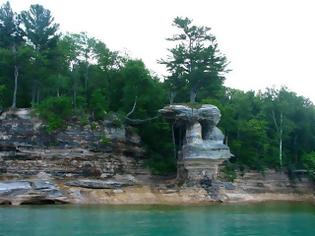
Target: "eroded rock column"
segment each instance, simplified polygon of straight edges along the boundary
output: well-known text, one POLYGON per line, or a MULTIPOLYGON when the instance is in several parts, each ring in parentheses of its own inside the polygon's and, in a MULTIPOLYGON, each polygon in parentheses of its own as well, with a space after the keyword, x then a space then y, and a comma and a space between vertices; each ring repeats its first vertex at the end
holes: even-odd
POLYGON ((183 144, 178 152, 179 159, 178 160, 178 181, 188 186, 197 185, 202 185, 208 181, 209 183, 216 178, 218 171, 218 166, 225 160, 231 157, 231 154, 228 146, 224 144, 224 135, 216 126, 220 120, 221 114, 219 109, 215 106, 209 104, 205 104, 197 109, 182 105, 170 105, 160 110, 161 115, 171 122, 185 127, 186 131, 185 140, 178 140, 183 144))
POLYGON ((194 143, 198 144, 202 142, 202 128, 200 123, 198 122, 193 122, 195 123, 190 123, 186 128, 186 144, 190 144, 194 143))

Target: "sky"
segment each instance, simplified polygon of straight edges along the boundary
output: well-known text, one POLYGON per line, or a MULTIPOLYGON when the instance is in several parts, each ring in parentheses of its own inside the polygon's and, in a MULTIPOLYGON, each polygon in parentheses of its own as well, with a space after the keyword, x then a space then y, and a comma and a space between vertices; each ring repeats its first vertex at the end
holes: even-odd
MULTIPOLYGON (((225 85, 234 88, 245 90, 262 90, 267 87, 276 87, 285 86, 303 96, 310 98, 315 104, 315 13, 314 15, 315 1, 311 0, 34 0, 9 0, 14 11, 27 10, 31 4, 38 3, 51 11, 62 32, 84 32, 103 41, 110 49, 120 51, 129 55, 134 58, 142 59, 149 70, 161 76, 168 74, 165 67, 157 63, 158 59, 165 58, 168 54, 167 48, 173 46, 165 40, 176 32, 172 24, 173 19, 177 16, 193 18, 193 24, 211 27, 211 31, 217 38, 221 52, 225 54, 230 62, 229 67, 230 71, 226 77, 225 85)), ((1 5, 7 0, 0 0, 1 5)))

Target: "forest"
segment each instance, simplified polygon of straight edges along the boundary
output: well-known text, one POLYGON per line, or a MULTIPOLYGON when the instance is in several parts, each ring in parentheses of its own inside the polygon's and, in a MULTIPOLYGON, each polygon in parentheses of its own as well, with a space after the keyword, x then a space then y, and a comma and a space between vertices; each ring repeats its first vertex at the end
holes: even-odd
POLYGON ((152 75, 141 59, 134 59, 120 52, 109 49, 105 43, 85 33, 61 33, 59 27, 50 11, 41 5, 31 5, 29 9, 16 13, 7 2, 1 6, 0 13, 0 112, 10 109, 23 108, 34 108, 47 123, 49 132, 64 128, 66 122, 75 119, 83 123, 113 118, 118 123, 131 125, 139 132, 147 151, 146 163, 157 173, 173 173, 176 169, 173 153, 171 126, 158 115, 158 110, 169 104, 187 104, 194 106, 203 103, 209 103, 218 106, 222 113, 222 118, 219 124, 226 137, 226 142, 234 155, 226 165, 227 170, 239 170, 254 169, 261 171, 268 168, 288 171, 293 174, 295 170, 307 170, 314 178, 315 164, 315 106, 310 100, 284 87, 279 89, 267 88, 263 91, 243 91, 223 86, 225 77, 229 71, 229 60, 220 50, 216 37, 208 27, 195 25, 191 19, 178 17, 172 22, 175 34, 166 39, 174 46, 168 49, 168 56, 156 61, 164 65, 169 74, 163 77, 152 75))

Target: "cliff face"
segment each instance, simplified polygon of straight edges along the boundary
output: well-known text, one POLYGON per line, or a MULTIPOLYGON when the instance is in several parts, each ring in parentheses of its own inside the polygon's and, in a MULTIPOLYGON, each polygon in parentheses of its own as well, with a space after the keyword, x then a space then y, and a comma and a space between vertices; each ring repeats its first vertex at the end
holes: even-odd
POLYGON ((83 126, 74 122, 67 126, 65 130, 57 131, 51 134, 48 134, 43 123, 38 119, 31 116, 31 111, 26 109, 13 112, 4 113, 0 118, 0 161, 2 178, 6 177, 33 176, 43 172, 55 178, 63 177, 110 177, 116 174, 136 172, 138 163, 135 158, 143 156, 144 152, 140 144, 140 138, 128 128, 120 127, 116 127, 110 122, 99 123, 83 126))
MULTIPOLYGON (((31 114, 31 110, 24 109, 3 113, 0 117, 0 181, 0 203, 2 199, 18 198, 21 194, 25 202, 33 200, 26 197, 30 191, 35 193, 35 199, 42 201, 57 199, 67 199, 54 182, 62 181, 71 183, 71 181, 81 179, 90 179, 107 180, 118 176, 129 175, 145 175, 149 173, 143 168, 143 164, 141 160, 145 150, 141 147, 140 138, 131 128, 119 127, 109 121, 105 121, 101 123, 94 123, 83 126, 76 122, 70 122, 66 129, 53 132, 49 134, 46 130, 45 124, 42 121, 31 114), (41 189, 47 189, 45 196, 39 197, 42 193, 41 189), (38 180, 46 180, 46 182, 41 182, 38 180)), ((103 185, 111 185, 105 182, 103 185)), ((114 183, 118 185, 123 183, 114 183)))
POLYGON ((315 188, 314 184, 310 179, 303 175, 297 176, 293 179, 290 179, 288 175, 284 172, 279 172, 272 170, 267 170, 263 173, 255 171, 249 171, 242 174, 238 172, 236 178, 231 185, 227 188, 221 188, 221 193, 228 201, 232 202, 247 201, 251 201, 282 200, 290 200, 299 201, 310 200, 314 201, 315 197, 315 188))
MULTIPOLYGON (((218 167, 219 163, 205 159, 186 159, 185 169, 194 175, 191 184, 180 185, 181 179, 154 177, 144 166, 142 161, 145 154, 139 137, 130 127, 119 127, 109 121, 82 126, 79 122, 73 121, 64 129, 48 134, 44 123, 39 119, 31 115, 31 110, 21 109, 16 111, 3 113, 0 117, 0 204, 41 204, 74 203, 139 204, 183 204, 206 203, 216 201, 236 202, 245 201, 284 200, 314 200, 314 184, 305 178, 290 180, 286 174, 273 171, 267 171, 263 174, 255 172, 248 172, 243 175, 238 174, 234 182, 228 182, 220 177, 222 173, 218 167), (218 178, 204 178, 204 168, 216 174, 218 178)), ((189 176, 184 177, 189 180, 189 176)))

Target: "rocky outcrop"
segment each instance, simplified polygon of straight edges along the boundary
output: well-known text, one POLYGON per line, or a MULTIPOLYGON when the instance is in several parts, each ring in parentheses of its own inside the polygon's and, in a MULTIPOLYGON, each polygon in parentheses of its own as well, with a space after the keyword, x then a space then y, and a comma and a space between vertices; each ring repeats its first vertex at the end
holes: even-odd
MULTIPOLYGON (((284 172, 280 172, 273 170, 266 170, 265 172, 249 171, 243 173, 237 172, 236 179, 231 184, 230 182, 231 188, 226 188, 221 186, 217 192, 227 201, 232 202, 248 201, 252 201, 283 200, 290 200, 299 201, 310 200, 315 201, 315 186, 313 182, 306 176, 300 176, 293 178, 289 178, 288 174, 284 172)), ((224 183, 221 180, 217 182, 224 183)))
POLYGON ((42 180, 39 179, 35 180, 28 180, 10 181, 6 181, 0 182, 0 204, 18 205, 23 204, 47 204, 68 203, 67 199, 64 195, 60 190, 58 186, 49 180, 42 180))
POLYGON ((224 135, 216 126, 220 120, 221 114, 218 108, 212 105, 207 104, 202 106, 199 108, 193 108, 183 105, 169 105, 160 110, 161 115, 165 118, 181 131, 185 135, 178 138, 181 145, 181 151, 182 159, 226 159, 230 158, 231 154, 228 147, 223 143, 224 135))
POLYGON ((108 180, 95 180, 85 179, 83 180, 77 180, 66 182, 65 185, 77 187, 89 188, 94 189, 117 189, 125 187, 134 185, 134 183, 132 182, 127 182, 108 180))
POLYGON ((2 178, 16 177, 21 176, 23 177, 36 175, 41 172, 45 172, 53 177, 60 178, 69 177, 110 177, 116 174, 127 173, 136 173, 141 165, 142 162, 135 160, 143 155, 144 151, 140 144, 140 139, 130 128, 118 127, 107 121, 100 123, 94 123, 83 126, 76 122, 70 122, 65 130, 59 130, 53 133, 47 133, 45 126, 42 121, 32 115, 30 110, 23 109, 15 112, 4 113, 0 118, 0 161, 2 178))
MULTIPOLYGON (((66 198, 66 194, 61 191, 56 195, 58 189, 52 186, 56 186, 61 182, 65 181, 69 183, 80 185, 86 187, 103 183, 103 187, 114 185, 114 183, 96 182, 115 178, 113 177, 124 175, 148 175, 149 173, 143 166, 142 157, 144 154, 144 150, 141 145, 140 137, 135 133, 131 127, 118 126, 108 120, 99 123, 94 122, 87 125, 81 125, 79 121, 70 121, 65 129, 57 130, 52 133, 48 133, 44 122, 38 118, 28 109, 17 109, 19 110, 4 112, 0 117, 0 199, 11 202, 33 202, 38 198, 38 202, 51 201, 60 201, 59 196, 66 198), (43 188, 38 188, 39 183, 43 186, 44 182, 40 182, 43 177, 49 182, 45 182, 51 191, 43 188), (84 179, 95 179, 91 183, 84 179)), ((126 185, 122 182, 116 182, 116 186, 121 185, 126 185)))
POLYGON ((229 148, 223 143, 224 139, 224 135, 216 126, 220 120, 221 114, 219 110, 216 106, 205 104, 198 108, 195 108, 184 105, 169 105, 160 110, 161 115, 171 123, 172 123, 178 134, 176 138, 176 142, 178 145, 178 177, 179 181, 189 185, 198 185, 201 181, 205 181, 208 179, 211 181, 215 179, 217 175, 218 165, 231 156, 229 148))
POLYGON ((22 109, 3 113, 0 117, 0 204, 57 204, 66 203, 89 204, 93 203, 102 204, 197 204, 218 201, 230 202, 272 200, 314 200, 314 184, 305 178, 292 181, 286 174, 277 172, 267 171, 263 174, 256 172, 246 172, 243 176, 239 173, 233 183, 220 178, 220 163, 230 154, 227 147, 223 143, 223 134, 214 126, 219 122, 220 113, 215 107, 205 106, 209 108, 189 111, 187 107, 179 110, 167 108, 163 114, 177 126, 175 131, 178 137, 177 144, 183 147, 179 150, 178 178, 153 177, 144 166, 141 160, 144 153, 139 136, 129 127, 118 126, 109 121, 82 125, 77 121, 69 121, 67 128, 51 133, 47 133, 44 123, 32 114, 30 110, 22 109), (186 144, 188 148, 197 145, 197 154, 183 149, 186 144), (226 154, 221 156, 213 150, 214 145, 219 145, 221 151, 226 154), (208 143, 211 148, 202 150, 202 144, 208 143), (190 127, 190 121, 195 121, 194 125, 190 127))

